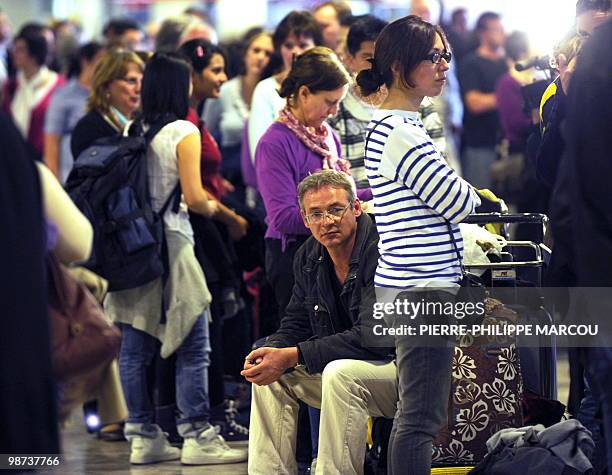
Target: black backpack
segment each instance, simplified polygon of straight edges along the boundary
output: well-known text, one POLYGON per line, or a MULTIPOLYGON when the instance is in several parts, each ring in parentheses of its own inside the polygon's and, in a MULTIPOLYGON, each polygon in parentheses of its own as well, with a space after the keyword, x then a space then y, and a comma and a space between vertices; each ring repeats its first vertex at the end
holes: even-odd
POLYGON ((159 130, 169 123, 175 121, 176 117, 168 115, 153 123, 147 132, 143 134, 142 121, 136 120, 132 125, 127 136, 115 136, 99 140, 79 154, 65 185, 66 190, 76 205, 85 215, 93 225, 94 237, 92 254, 84 266, 109 281, 109 291, 115 291, 136 288, 167 274, 168 260, 163 221, 163 216, 174 199, 173 210, 177 213, 180 202, 181 192, 179 182, 158 213, 152 210, 149 190, 146 153, 149 145, 159 130))

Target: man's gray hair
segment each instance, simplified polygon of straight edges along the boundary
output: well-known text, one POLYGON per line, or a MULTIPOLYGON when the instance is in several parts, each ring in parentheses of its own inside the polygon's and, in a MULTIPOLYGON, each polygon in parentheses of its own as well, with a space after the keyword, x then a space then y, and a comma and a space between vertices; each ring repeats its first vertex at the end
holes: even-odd
POLYGON ((298 184, 298 197, 301 210, 304 210, 303 200, 306 193, 311 190, 318 190, 325 186, 330 186, 335 188, 344 189, 346 192, 348 201, 352 205, 356 199, 356 194, 354 184, 348 176, 343 172, 332 170, 320 170, 306 177, 298 184))

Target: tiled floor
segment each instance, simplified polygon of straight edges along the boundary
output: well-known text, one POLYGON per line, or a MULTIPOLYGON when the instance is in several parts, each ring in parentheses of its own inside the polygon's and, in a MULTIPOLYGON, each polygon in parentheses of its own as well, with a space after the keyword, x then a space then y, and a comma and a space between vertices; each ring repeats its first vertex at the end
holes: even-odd
MULTIPOLYGON (((92 436, 87 434, 78 415, 75 415, 63 433, 63 442, 65 461, 60 471, 51 472, 49 473, 82 474, 115 474, 148 475, 208 474, 223 475, 247 474, 247 463, 219 466, 193 467, 181 466, 179 462, 166 463, 146 466, 131 466, 128 462, 129 449, 127 442, 100 442, 92 436)), ((558 397, 561 402, 566 402, 569 386, 569 372, 564 354, 559 354, 558 373, 558 397)))
POLYGON ((102 442, 86 432, 79 414, 71 419, 70 423, 63 433, 64 462, 59 471, 49 472, 49 475, 58 473, 74 475, 81 474, 101 474, 160 475, 177 475, 181 474, 190 475, 200 474, 231 475, 243 475, 247 473, 247 464, 218 465, 202 467, 182 466, 178 461, 152 465, 140 466, 131 466, 128 461, 129 453, 129 447, 127 442, 102 442))

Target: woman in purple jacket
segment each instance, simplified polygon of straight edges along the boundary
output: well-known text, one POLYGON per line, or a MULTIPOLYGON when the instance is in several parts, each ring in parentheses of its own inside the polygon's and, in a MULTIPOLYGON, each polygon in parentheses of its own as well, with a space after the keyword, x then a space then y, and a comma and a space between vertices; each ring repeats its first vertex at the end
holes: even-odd
POLYGON ((293 286, 293 256, 301 244, 309 237, 310 233, 304 224, 300 211, 297 194, 298 183, 310 173, 326 168, 341 170, 349 174, 349 163, 341 157, 341 147, 338 137, 325 121, 327 117, 337 113, 338 105, 345 95, 349 86, 350 76, 333 51, 324 47, 315 47, 296 57, 290 72, 282 84, 279 95, 287 100, 285 107, 260 140, 255 151, 255 167, 260 190, 267 213, 266 252, 266 271, 267 277, 274 290, 281 318, 290 299, 293 286))

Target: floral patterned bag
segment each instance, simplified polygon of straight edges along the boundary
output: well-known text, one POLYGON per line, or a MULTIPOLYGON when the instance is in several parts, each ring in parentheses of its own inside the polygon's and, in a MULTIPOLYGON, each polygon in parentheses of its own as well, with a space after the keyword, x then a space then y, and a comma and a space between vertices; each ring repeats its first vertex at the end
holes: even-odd
MULTIPOLYGON (((461 338, 456 347, 453 360, 451 389, 448 412, 448 424, 440 432, 434 441, 432 462, 434 466, 447 466, 476 465, 487 453, 486 442, 493 434, 502 429, 512 427, 521 427, 523 423, 521 400, 523 392, 519 358, 514 337, 475 337, 468 336, 461 338)), ((483 324, 501 325, 516 321, 518 315, 498 301, 489 298, 486 302, 486 314, 483 324)))

